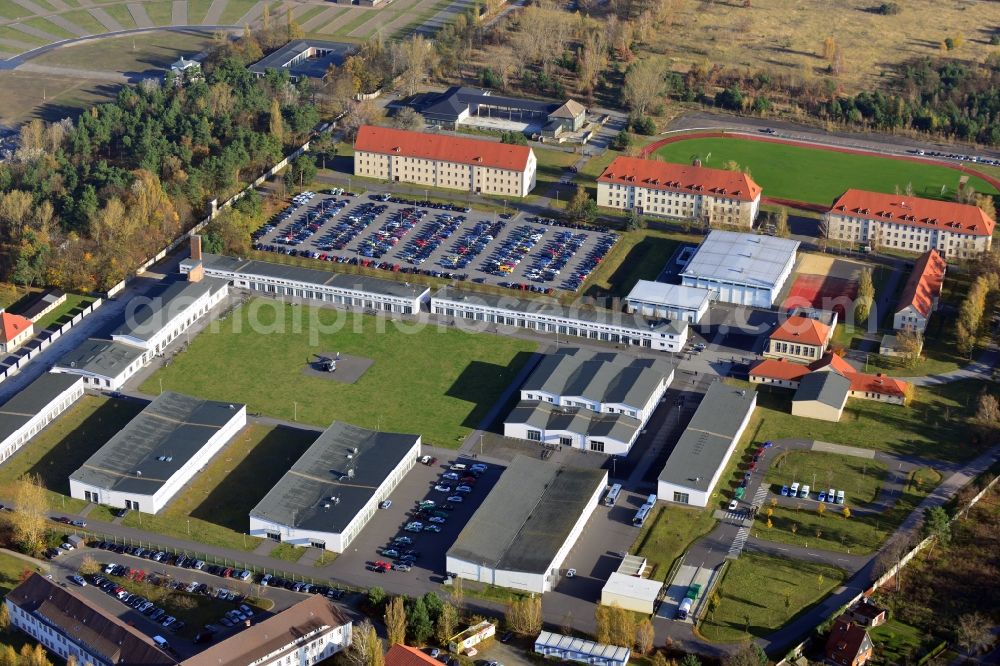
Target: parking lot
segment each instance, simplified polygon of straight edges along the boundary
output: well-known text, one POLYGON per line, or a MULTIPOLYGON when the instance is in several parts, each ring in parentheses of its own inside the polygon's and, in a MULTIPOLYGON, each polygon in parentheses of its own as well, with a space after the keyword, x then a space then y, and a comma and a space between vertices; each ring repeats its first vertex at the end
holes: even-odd
POLYGON ((351 580, 366 586, 386 586, 388 576, 394 591, 419 596, 443 582, 445 571, 445 555, 469 519, 491 490, 503 471, 499 465, 489 464, 487 470, 476 479, 470 493, 455 493, 457 481, 442 478, 452 463, 457 461, 470 466, 478 461, 465 458, 459 460, 453 456, 440 456, 432 466, 417 464, 390 495, 392 506, 377 512, 348 550, 339 556, 330 570, 334 578, 350 576, 351 580), (416 555, 408 570, 378 570, 377 561, 389 564, 400 563, 407 550, 416 555), (435 506, 425 519, 414 517, 419 501, 435 501, 435 506), (407 537, 413 542, 396 547, 398 558, 384 552, 397 537, 407 537), (441 531, 406 531, 406 525, 417 520, 425 526, 434 525, 441 531), (434 487, 442 482, 451 487, 453 492, 437 492, 434 487), (439 511, 444 523, 429 522, 434 511, 439 511), (462 496, 462 502, 449 502, 447 497, 462 496), (449 503, 454 507, 446 511, 441 507, 449 503))
POLYGON ((596 229, 566 226, 556 220, 526 216, 520 213, 494 214, 473 211, 462 206, 393 198, 386 195, 352 196, 336 189, 326 193, 298 195, 286 208, 253 234, 255 249, 337 263, 359 264, 394 272, 440 277, 545 293, 578 290, 593 270, 598 266, 619 238, 616 234, 596 229))

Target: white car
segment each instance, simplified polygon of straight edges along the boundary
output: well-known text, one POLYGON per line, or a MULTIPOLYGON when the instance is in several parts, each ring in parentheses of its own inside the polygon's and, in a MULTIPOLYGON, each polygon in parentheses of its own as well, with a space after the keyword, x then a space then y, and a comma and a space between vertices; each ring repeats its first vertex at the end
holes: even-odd
POLYGON ((378 506, 382 509, 387 509, 391 507, 392 505, 392 501, 388 499, 382 501, 378 506))
POLYGON ((460 503, 464 501, 464 500, 463 496, 459 495, 455 495, 447 498, 447 501, 453 503, 460 503))
POLYGON ((440 492, 449 493, 453 490, 449 485, 438 484, 434 486, 434 490, 440 492))
POLYGON ((734 499, 729 503, 728 510, 733 511, 737 509, 739 505, 738 499, 734 499))
POLYGON ((567 578, 571 578, 576 576, 577 572, 576 568, 571 568, 567 570, 566 575, 567 578))
POLYGON ((809 498, 810 492, 810 486, 807 484, 802 486, 799 492, 799 498, 809 498))

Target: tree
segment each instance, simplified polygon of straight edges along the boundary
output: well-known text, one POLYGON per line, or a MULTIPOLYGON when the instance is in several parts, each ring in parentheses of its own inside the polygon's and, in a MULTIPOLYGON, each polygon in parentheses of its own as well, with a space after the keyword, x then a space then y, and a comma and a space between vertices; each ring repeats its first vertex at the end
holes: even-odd
POLYGON ((625 152, 633 143, 633 137, 627 130, 623 130, 613 137, 609 143, 609 147, 613 150, 625 152))
POLYGON ((284 121, 279 100, 275 98, 271 100, 269 119, 269 129, 271 136, 275 138, 279 143, 283 145, 285 141, 284 121))
POLYGON ((461 578, 454 578, 452 582, 450 594, 452 604, 455 606, 456 610, 460 610, 463 608, 464 600, 464 590, 461 578))
POLYGON ((408 40, 403 42, 401 47, 404 64, 404 69, 402 73, 403 86, 408 96, 413 95, 427 76, 431 68, 433 53, 431 44, 422 34, 416 33, 408 40))
POLYGON ((637 652, 642 655, 646 655, 652 650, 655 638, 655 630, 651 621, 647 618, 643 618, 636 626, 634 645, 637 652))
POLYGON ((0 652, 0 666, 19 666, 20 658, 13 646, 9 645, 5 645, 0 652))
POLYGON ((597 642, 601 644, 610 644, 612 639, 611 614, 611 607, 600 604, 597 604, 595 608, 596 636, 597 642))
POLYGON ((767 655, 759 645, 748 640, 743 642, 738 650, 723 658, 723 666, 766 666, 767 662, 767 655))
POLYGON ((383 647, 374 627, 370 620, 366 619, 353 626, 351 645, 344 655, 353 666, 383 666, 384 662, 383 655, 383 647))
POLYGON ((990 278, 985 275, 979 275, 973 283, 960 307, 956 327, 956 334, 957 346, 963 354, 969 354, 977 343, 982 325, 983 317, 990 288, 990 278))
POLYGON ((392 119, 393 126, 401 129, 413 131, 421 131, 425 128, 425 123, 422 115, 410 107, 404 107, 396 112, 392 119))
POLYGON ((734 85, 726 88, 718 92, 715 97, 715 105, 721 108, 738 111, 742 110, 743 106, 743 95, 741 90, 734 85))
POLYGON ((78 570, 81 575, 91 575, 99 573, 101 569, 101 567, 97 560, 90 555, 86 555, 80 563, 78 570))
POLYGON ((7 632, 10 627, 10 618, 9 611, 5 603, 0 606, 0 632, 7 632))
POLYGON ((637 116, 644 116, 648 108, 662 96, 665 88, 664 66, 656 57, 632 63, 625 75, 623 94, 624 100, 637 116))
POLYGON ((782 238, 787 238, 791 235, 788 218, 788 211, 786 207, 780 206, 774 214, 775 235, 782 238))
POLYGON ((924 518, 923 529, 925 536, 934 537, 942 546, 946 546, 950 543, 951 535, 951 528, 950 519, 946 511, 943 507, 938 506, 926 509, 924 513, 924 518))
POLYGON ((387 638, 390 646, 398 644, 405 644, 407 625, 407 617, 403 597, 395 596, 388 604, 385 612, 384 619, 386 626, 387 638))
POLYGON ((421 597, 414 600, 410 605, 407 615, 407 632, 413 644, 418 645, 424 645, 430 639, 434 632, 434 625, 424 599, 425 598, 421 597))
POLYGON ((821 502, 819 502, 817 506, 817 512, 820 517, 823 517, 825 513, 826 508, 825 503, 821 502))
POLYGON ((976 196, 976 205, 992 219, 996 219, 996 210, 993 195, 980 194, 976 196))
POLYGON ((30 643, 26 643, 22 648, 20 652, 20 662, 21 666, 52 666, 51 662, 48 658, 46 652, 40 643, 36 643, 33 647, 30 643))
POLYGON ((702 666, 702 662, 698 656, 694 654, 686 654, 680 661, 679 666, 702 666))
POLYGON ((630 612, 616 605, 612 605, 610 611, 611 645, 627 646, 632 645, 635 641, 636 635, 636 617, 630 612))
POLYGON ((870 268, 866 268, 861 271, 855 307, 855 316, 859 325, 867 322, 873 306, 875 293, 872 278, 872 273, 870 268))
POLYGON ((12 494, 14 499, 14 509, 11 515, 14 542, 26 552, 31 553, 36 553, 44 547, 45 537, 48 523, 46 513, 48 505, 46 491, 40 476, 33 474, 27 474, 22 476, 15 482, 12 494))
POLYGON ((995 428, 1000 422, 1000 402, 992 395, 988 393, 984 389, 979 395, 977 408, 976 419, 981 424, 989 428, 995 428))
POLYGON ((959 616, 956 635, 959 645, 963 647, 970 656, 984 652, 993 644, 993 636, 991 630, 992 624, 988 617, 977 611, 959 616))
MULTIPOLYGON (((652 666, 669 666, 666 658, 661 651, 657 650, 652 656, 651 661, 652 666)), ((700 661, 699 661, 697 666, 701 666, 700 661)))
POLYGON ((538 596, 534 598, 515 599, 508 603, 505 619, 509 629, 515 633, 522 635, 538 634, 542 627, 541 600, 538 596))
POLYGON ((385 601, 386 595, 384 589, 378 586, 374 586, 369 588, 367 596, 369 605, 376 609, 380 608, 385 601))
POLYGON ((578 186, 573 196, 566 204, 565 215, 568 220, 575 222, 591 223, 596 219, 597 213, 597 206, 595 201, 590 198, 584 187, 578 186))
POLYGON ((444 603, 438 616, 435 629, 435 637, 440 644, 446 645, 449 639, 454 635, 459 619, 457 610, 451 603, 444 603))
POLYGON ((896 345, 897 351, 902 357, 905 367, 913 369, 918 364, 923 344, 922 336, 920 332, 915 330, 908 330, 904 329, 896 333, 896 345))
POLYGON ((848 520, 851 516, 851 510, 846 506, 845 505, 842 511, 843 517, 848 520))
POLYGON ((359 101, 351 100, 347 105, 345 115, 342 121, 342 126, 344 130, 345 139, 352 140, 356 137, 358 129, 365 125, 376 125, 382 120, 384 113, 382 109, 372 100, 365 100, 359 101))

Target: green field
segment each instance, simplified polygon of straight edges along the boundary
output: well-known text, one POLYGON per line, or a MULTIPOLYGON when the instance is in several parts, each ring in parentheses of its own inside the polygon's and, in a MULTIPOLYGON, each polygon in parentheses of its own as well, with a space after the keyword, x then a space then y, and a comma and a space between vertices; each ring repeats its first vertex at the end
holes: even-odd
POLYGON ((719 594, 719 606, 713 611, 708 603, 703 606, 702 621, 699 626, 700 634, 711 641, 737 641, 749 635, 763 637, 782 626, 803 610, 819 601, 844 580, 844 573, 839 569, 816 563, 775 557, 754 553, 745 553, 731 562, 715 594, 719 594))
POLYGON ((77 310, 84 308, 96 300, 94 297, 70 293, 64 302, 40 319, 35 324, 35 331, 43 330, 54 324, 60 325, 64 323, 63 318, 69 319, 68 315, 75 316, 77 310))
MULTIPOLYGON (((830 422, 794 416, 790 413, 792 390, 757 385, 758 407, 755 413, 763 420, 755 440, 763 441, 792 437, 829 442, 888 452, 897 455, 910 455, 930 459, 957 462, 970 459, 982 452, 985 444, 969 433, 956 431, 954 424, 965 422, 974 416, 977 396, 981 390, 993 385, 981 380, 963 380, 935 386, 918 388, 912 401, 907 407, 867 400, 849 399, 840 422, 830 422)), ((727 380, 748 387, 754 385, 727 380)))
POLYGON ((250 411, 324 427, 336 419, 373 429, 421 434, 425 443, 455 448, 477 426, 537 346, 517 338, 467 333, 450 328, 394 321, 336 310, 295 306, 266 299, 254 299, 239 309, 215 330, 204 331, 171 364, 147 379, 141 390, 158 394, 160 379, 164 388, 212 399, 246 402, 250 411), (304 372, 315 355, 339 352, 375 361, 354 385, 304 372))
POLYGON ((907 663, 915 651, 919 648, 927 637, 922 630, 892 618, 884 624, 869 631, 874 648, 875 655, 884 663, 900 664, 907 663))
MULTIPOLYGON (((9 591, 19 584, 25 571, 35 571, 39 573, 45 572, 41 565, 36 565, 31 562, 6 553, 0 552, 0 597, 6 596, 9 591)), ((32 642, 30 636, 12 627, 7 631, 0 630, 0 647, 9 645, 18 650, 26 643, 32 642)))
POLYGON ((849 497, 849 502, 852 506, 868 504, 875 500, 887 473, 887 465, 880 461, 818 451, 789 451, 778 455, 769 465, 765 478, 765 483, 770 484, 772 492, 780 492, 781 485, 789 485, 796 481, 810 484, 814 492, 833 487, 845 490, 849 497))
POLYGON ((48 490, 50 509, 78 512, 86 505, 85 501, 70 498, 68 477, 115 434, 140 412, 144 405, 140 402, 85 395, 0 467, 0 495, 9 498, 11 494, 11 484, 25 473, 38 474, 48 490))
POLYGON ((646 557, 651 568, 650 577, 659 580, 665 579, 677 559, 681 557, 691 543, 712 530, 717 525, 711 510, 658 503, 653 515, 640 532, 630 552, 646 557))
POLYGON ((585 285, 584 292, 587 296, 596 297, 608 296, 622 298, 626 297, 639 279, 655 280, 678 245, 689 238, 676 233, 648 230, 639 230, 621 233, 619 240, 595 271, 591 275, 585 285))
MULTIPOLYGON (((860 155, 768 142, 730 138, 696 138, 668 144, 655 151, 655 155, 670 161, 690 164, 694 158, 701 158, 703 166, 719 168, 731 161, 749 169, 754 180, 762 187, 765 196, 828 205, 848 188, 856 188, 891 193, 911 185, 916 196, 942 199, 941 188, 947 188, 946 198, 950 198, 956 190, 961 173, 947 167, 866 155, 860 155)), ((997 190, 981 179, 973 177, 968 183, 979 192, 997 194, 997 190)))

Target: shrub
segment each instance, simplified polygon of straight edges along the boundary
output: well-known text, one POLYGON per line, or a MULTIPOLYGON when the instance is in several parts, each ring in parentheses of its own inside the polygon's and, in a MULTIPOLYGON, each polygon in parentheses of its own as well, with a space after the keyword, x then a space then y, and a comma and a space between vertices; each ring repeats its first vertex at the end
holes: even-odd
POLYGON ((743 98, 742 93, 736 86, 731 86, 717 93, 715 97, 715 104, 719 107, 731 110, 741 110, 743 98))
POLYGON ((497 89, 502 88, 502 79, 499 74, 490 68, 486 68, 480 72, 480 79, 483 86, 487 88, 495 88, 497 89))
POLYGON ((899 4, 895 2, 885 2, 876 7, 875 13, 886 16, 899 14, 902 10, 899 4))
POLYGON ((631 129, 636 133, 642 135, 650 136, 655 134, 657 130, 656 124, 652 118, 648 116, 642 116, 638 117, 635 117, 630 120, 631 129))
POLYGON ((612 150, 623 151, 627 150, 632 145, 633 141, 631 134, 627 130, 623 130, 610 141, 609 146, 612 150))

